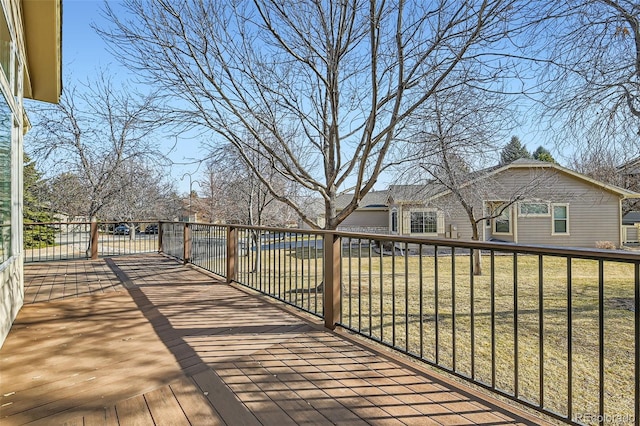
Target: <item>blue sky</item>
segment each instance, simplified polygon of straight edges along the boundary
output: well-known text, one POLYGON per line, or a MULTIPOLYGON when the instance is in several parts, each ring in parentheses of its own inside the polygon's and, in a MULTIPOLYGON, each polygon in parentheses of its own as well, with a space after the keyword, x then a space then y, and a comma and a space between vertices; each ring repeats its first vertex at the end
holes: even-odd
MULTIPOLYGON (((71 78, 75 81, 84 81, 98 70, 107 67, 124 80, 128 78, 128 72, 110 55, 104 42, 96 33, 91 25, 104 26, 109 23, 101 17, 100 10, 103 0, 63 0, 63 37, 62 41, 63 79, 71 78)), ((176 164, 170 171, 180 193, 189 193, 189 177, 184 173, 192 173, 192 181, 204 179, 195 172, 199 165, 184 165, 176 164)), ((189 141, 178 145, 178 151, 171 153, 170 158, 176 163, 190 162, 187 157, 198 156, 198 151, 194 152, 193 141, 189 141), (187 144, 190 152, 185 153, 187 144)), ((161 145, 164 152, 168 151, 174 144, 176 140, 172 139, 165 143, 161 141, 161 145)), ((195 190, 199 192, 198 183, 191 183, 195 190)))
POLYGON ((93 0, 64 0, 63 5, 63 71, 66 78, 70 73, 75 78, 84 79, 99 67, 108 65, 114 62, 109 56, 104 43, 91 27, 93 23, 101 24, 103 21, 99 13, 99 8, 102 2, 93 0))
MULTIPOLYGON (((109 24, 100 14, 102 0, 63 0, 63 73, 65 79, 70 78, 76 81, 83 81, 100 69, 108 66, 111 71, 117 74, 116 78, 127 79, 128 73, 109 53, 103 40, 97 35, 92 27, 93 24, 103 27, 109 24)), ((186 165, 176 164, 171 171, 171 175, 180 193, 188 193, 189 187, 189 177, 184 173, 192 173, 193 189, 200 192, 198 180, 204 180, 202 175, 197 172, 198 164, 186 165)), ((542 144, 551 150, 558 160, 562 161, 554 147, 549 144, 545 144, 541 133, 533 132, 531 123, 525 123, 515 133, 531 152, 542 144)), ((184 140, 169 157, 176 163, 184 163, 189 162, 189 158, 204 156, 193 140, 184 140)), ((164 152, 168 151, 175 141, 172 137, 171 141, 161 142, 164 152)), ((385 179, 380 179, 376 189, 383 189, 385 179)))

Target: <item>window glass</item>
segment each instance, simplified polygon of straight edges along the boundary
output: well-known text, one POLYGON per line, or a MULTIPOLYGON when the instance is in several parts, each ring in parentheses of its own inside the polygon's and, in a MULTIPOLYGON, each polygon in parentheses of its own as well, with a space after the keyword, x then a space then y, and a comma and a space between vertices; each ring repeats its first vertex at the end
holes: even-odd
POLYGON ((11 255, 11 169, 11 111, 4 97, 0 93, 0 264, 8 259, 11 255))
POLYGON ((6 79, 11 86, 11 80, 10 78, 12 74, 11 69, 11 59, 12 55, 11 42, 11 38, 7 23, 5 17, 4 13, 0 12, 0 66, 5 75, 6 79))
POLYGON ((559 234, 568 233, 568 207, 563 205, 557 205, 553 207, 553 232, 559 234))
POLYGON ((534 215, 544 216, 549 214, 549 205, 546 203, 520 203, 520 214, 523 215, 536 216, 534 215))
POLYGON ((21 99, 22 88, 21 79, 20 77, 22 76, 21 64, 16 54, 14 60, 14 77, 13 94, 16 98, 16 105, 19 105, 19 99, 21 99))
POLYGON ((423 211, 419 212, 411 212, 411 216, 410 233, 430 233, 434 234, 437 233, 437 212, 433 211, 423 211))
POLYGON ((396 209, 394 208, 391 213, 391 230, 392 232, 397 233, 398 229, 398 214, 396 209))
POLYGON ((500 215, 494 218, 494 233, 502 233, 507 234, 511 232, 510 223, 510 210, 512 210, 508 207, 502 211, 500 215))

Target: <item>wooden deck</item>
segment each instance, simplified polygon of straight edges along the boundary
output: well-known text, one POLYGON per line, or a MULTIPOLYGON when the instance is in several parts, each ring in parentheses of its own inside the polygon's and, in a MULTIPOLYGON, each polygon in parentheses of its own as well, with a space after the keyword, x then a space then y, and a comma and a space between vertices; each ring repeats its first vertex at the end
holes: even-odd
POLYGON ((309 319, 263 297, 218 281, 215 277, 157 254, 90 261, 85 260, 29 265, 25 268, 25 304, 0 352, 0 424, 137 425, 215 425, 219 424, 276 425, 310 424, 387 425, 540 424, 544 421, 394 356, 379 351, 374 344, 363 344, 343 333, 328 332, 309 319))

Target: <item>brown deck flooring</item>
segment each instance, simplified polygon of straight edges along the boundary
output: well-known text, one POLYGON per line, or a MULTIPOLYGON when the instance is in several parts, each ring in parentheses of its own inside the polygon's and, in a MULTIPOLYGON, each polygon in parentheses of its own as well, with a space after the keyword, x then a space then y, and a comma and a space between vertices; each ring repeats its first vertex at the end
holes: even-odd
POLYGON ((217 281, 214 277, 161 256, 153 255, 90 261, 76 261, 29 265, 25 268, 26 302, 0 352, 0 425, 38 424, 203 425, 376 424, 387 425, 539 424, 543 421, 418 367, 380 353, 374 345, 362 345, 336 333, 327 331, 273 302, 217 281))

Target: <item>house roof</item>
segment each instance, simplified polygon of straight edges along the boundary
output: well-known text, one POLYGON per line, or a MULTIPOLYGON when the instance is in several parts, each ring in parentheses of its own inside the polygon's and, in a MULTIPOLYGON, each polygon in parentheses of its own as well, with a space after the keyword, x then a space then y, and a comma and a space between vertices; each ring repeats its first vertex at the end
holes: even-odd
MULTIPOLYGON (((561 166, 555 163, 545 162, 533 159, 518 159, 510 163, 502 166, 495 166, 472 172, 467 175, 463 184, 459 186, 463 188, 481 179, 485 179, 510 169, 517 169, 548 168, 553 169, 613 193, 623 198, 640 198, 640 194, 629 190, 602 182, 561 166)), ((389 189, 389 195, 394 202, 403 203, 407 203, 438 198, 451 192, 445 185, 432 181, 422 185, 391 185, 389 189)))
POLYGON ((56 104, 59 100, 62 88, 62 62, 61 58, 62 52, 61 44, 62 36, 62 7, 61 0, 39 1, 31 1, 23 0, 20 4, 22 9, 23 25, 25 38, 26 64, 24 75, 24 97, 56 104))
POLYGON ((496 170, 493 174, 496 174, 504 170, 512 168, 551 168, 568 175, 618 195, 624 198, 640 198, 640 194, 615 185, 611 185, 584 175, 577 172, 554 163, 546 162, 530 159, 519 159, 496 170))
POLYGON ((622 221, 624 226, 625 225, 632 225, 636 223, 640 223, 640 211, 631 211, 624 216, 622 221))
POLYGON ((627 175, 633 175, 640 174, 640 156, 627 162, 619 166, 618 169, 621 173, 623 173, 627 175))
MULTIPOLYGON (((382 191, 370 191, 362 198, 358 204, 358 209, 376 209, 385 208, 388 206, 389 192, 387 189, 382 191)), ((353 193, 345 193, 338 196, 336 200, 336 210, 343 210, 351 201, 354 195, 353 193)))
POLYGON ((430 198, 434 195, 443 192, 447 188, 440 183, 432 181, 425 184, 417 185, 391 185, 389 188, 389 196, 395 203, 402 203, 413 202, 419 200, 424 200, 430 198))

